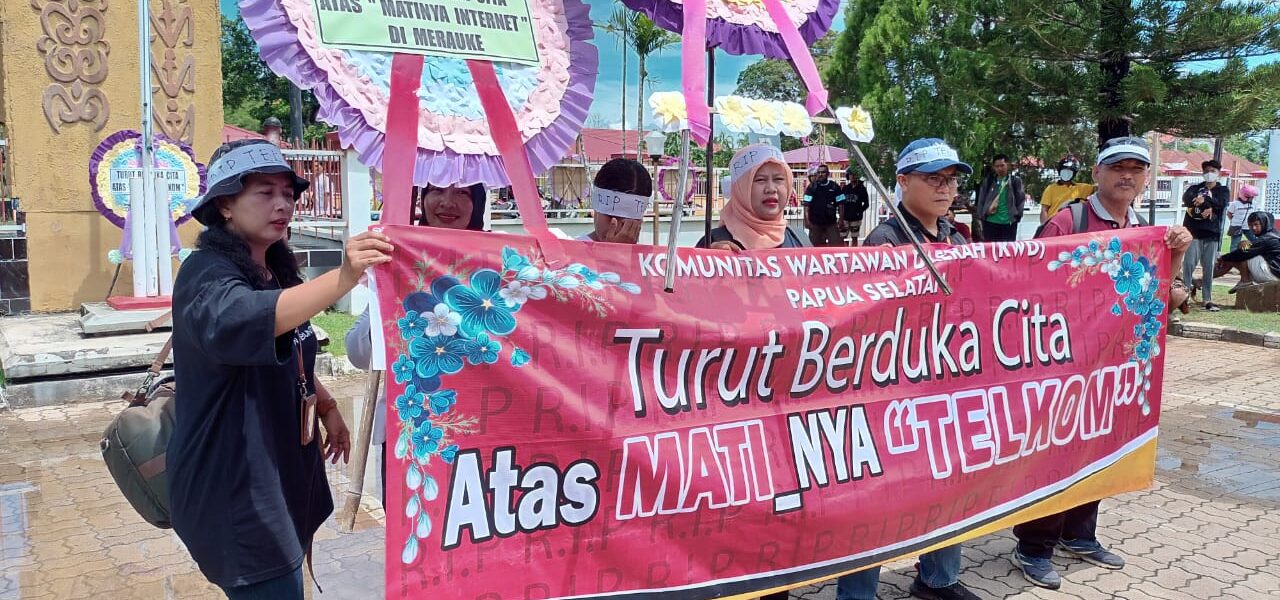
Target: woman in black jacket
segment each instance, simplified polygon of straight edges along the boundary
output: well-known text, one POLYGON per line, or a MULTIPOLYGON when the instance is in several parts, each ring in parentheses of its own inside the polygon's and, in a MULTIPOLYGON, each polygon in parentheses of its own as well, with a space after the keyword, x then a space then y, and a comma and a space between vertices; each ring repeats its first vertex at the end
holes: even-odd
POLYGON ((310 183, 294 174, 275 146, 257 139, 223 145, 214 155, 208 172, 209 189, 193 208, 193 215, 207 227, 177 275, 174 294, 173 333, 176 383, 182 397, 176 403, 176 424, 166 455, 173 526, 206 577, 234 600, 252 598, 303 599, 302 566, 313 536, 334 508, 322 462, 348 459, 350 435, 332 397, 312 375, 318 343, 308 320, 352 290, 365 268, 389 261, 390 244, 384 235, 366 232, 349 241, 341 268, 304 283, 285 237, 297 199, 310 183), (316 420, 323 424, 326 437, 321 443, 316 420))
POLYGON ((1238 270, 1241 282, 1231 289, 1229 293, 1235 293, 1239 288, 1253 284, 1280 281, 1280 234, 1274 228, 1275 219, 1270 212, 1258 211, 1249 215, 1247 225, 1257 239, 1251 244, 1243 244, 1235 250, 1219 258, 1215 270, 1215 277, 1223 275, 1233 269, 1238 270))

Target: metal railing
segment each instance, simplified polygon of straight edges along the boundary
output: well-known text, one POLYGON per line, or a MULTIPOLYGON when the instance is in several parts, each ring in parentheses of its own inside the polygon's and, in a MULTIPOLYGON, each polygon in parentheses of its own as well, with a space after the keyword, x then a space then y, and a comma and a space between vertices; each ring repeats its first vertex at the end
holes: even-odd
POLYGON ((343 213, 342 184, 343 171, 342 166, 343 155, 342 151, 282 149, 282 153, 289 164, 299 175, 311 182, 311 186, 300 196, 295 209, 294 224, 298 227, 321 227, 342 226, 344 219, 343 213))

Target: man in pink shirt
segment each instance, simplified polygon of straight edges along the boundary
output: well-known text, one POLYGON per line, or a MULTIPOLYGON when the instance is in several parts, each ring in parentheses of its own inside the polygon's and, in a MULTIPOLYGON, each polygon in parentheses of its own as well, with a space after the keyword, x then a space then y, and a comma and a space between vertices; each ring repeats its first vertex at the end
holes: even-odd
MULTIPOLYGON (((1042 238, 1141 226, 1146 225, 1132 208, 1133 203, 1147 185, 1151 161, 1147 144, 1140 137, 1112 138, 1103 144, 1093 171, 1098 190, 1084 202, 1066 206, 1047 222, 1038 237, 1042 238)), ((1050 561, 1056 548, 1103 568, 1120 569, 1125 565, 1124 559, 1101 545, 1095 536, 1099 503, 1096 501, 1016 526, 1013 531, 1019 542, 1012 560, 1022 571, 1026 579, 1037 586, 1055 589, 1061 587, 1061 578, 1050 561)), ((1180 266, 1193 237, 1185 227, 1173 226, 1168 229, 1164 240, 1172 253, 1171 265, 1180 266)), ((1181 306, 1187 297, 1187 288, 1176 280, 1171 287, 1169 308, 1181 306)))

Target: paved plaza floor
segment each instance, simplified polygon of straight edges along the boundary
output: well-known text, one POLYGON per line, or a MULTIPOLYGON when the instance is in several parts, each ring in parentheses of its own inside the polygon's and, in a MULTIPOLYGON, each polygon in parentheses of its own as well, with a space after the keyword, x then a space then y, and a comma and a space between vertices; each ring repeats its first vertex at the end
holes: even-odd
MULTIPOLYGON (((1065 581, 1060 591, 1039 590, 1026 583, 1008 559, 1015 543, 1007 531, 965 543, 962 581, 984 598, 1226 600, 1280 597, 1280 359, 1280 351, 1225 343, 1169 338, 1156 484, 1150 489, 1103 501, 1099 537, 1130 562, 1123 571, 1109 571, 1073 560, 1054 559, 1065 581)), ((221 594, 202 578, 173 532, 150 527, 131 510, 108 476, 96 444, 120 404, 86 403, 0 412, 0 600, 222 598, 221 594)), ((331 518, 317 537, 314 569, 324 590, 321 600, 362 600, 382 598, 382 514, 373 501, 360 513, 355 533, 340 533, 331 518)), ((907 598, 915 561, 890 564, 882 576, 881 599, 907 598)), ((831 583, 792 591, 792 598, 835 600, 835 585, 831 583)), ((363 378, 333 381, 334 394, 354 400, 362 393, 363 378)), ((346 468, 330 467, 329 478, 335 490, 345 487, 346 468)))

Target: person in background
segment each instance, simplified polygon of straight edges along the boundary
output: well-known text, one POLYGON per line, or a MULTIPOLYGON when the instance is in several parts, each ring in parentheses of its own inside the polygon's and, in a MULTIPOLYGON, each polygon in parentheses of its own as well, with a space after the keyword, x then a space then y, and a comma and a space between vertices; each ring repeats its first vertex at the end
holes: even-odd
MULTIPOLYGON (((1093 501, 1062 512, 1014 526, 1013 532, 1018 542, 1011 561, 1033 585, 1058 590, 1062 581, 1051 560, 1056 548, 1085 561, 1107 569, 1122 569, 1125 564, 1124 558, 1106 549, 1097 539, 1097 520, 1100 501, 1093 501)), ((1087 232, 1103 232, 1144 225, 1132 206, 1147 185, 1151 162, 1147 143, 1140 137, 1120 137, 1106 141, 1098 154, 1098 163, 1092 171, 1098 190, 1089 196, 1079 216, 1084 219, 1081 229, 1087 232)), ((1045 224, 1037 237, 1042 238, 1070 235, 1077 229, 1074 210, 1062 210, 1045 224)), ((1185 227, 1168 227, 1164 242, 1171 252, 1171 265, 1179 265, 1192 241, 1192 237, 1185 227)), ((1170 310, 1183 304, 1188 296, 1185 285, 1176 280, 1171 285, 1167 305, 1170 310)))
POLYGON ((1239 198, 1231 202, 1227 207, 1226 216, 1228 223, 1228 234, 1230 238, 1230 248, 1232 252, 1239 248, 1242 239, 1248 239, 1251 243, 1256 242, 1255 236, 1248 225, 1247 220, 1250 214, 1256 210, 1253 201, 1259 194, 1259 190, 1251 184, 1245 184, 1241 187, 1239 198))
POLYGON ((997 153, 978 188, 975 204, 975 220, 981 218, 983 240, 988 242, 1013 241, 1017 239, 1017 228, 1024 211, 1025 188, 1021 179, 1017 174, 1011 174, 1007 156, 997 153))
MULTIPOLYGON (((972 174, 971 166, 960 161, 955 150, 938 137, 914 140, 902 150, 898 157, 896 182, 902 198, 900 206, 904 222, 892 217, 869 232, 864 246, 897 246, 909 244, 908 229, 924 243, 962 245, 967 243, 948 218, 962 175, 972 174)), ((961 564, 961 546, 957 544, 920 555, 918 572, 909 589, 913 596, 929 600, 975 600, 979 597, 958 581, 961 564)), ((880 567, 874 567, 838 578, 836 600, 875 600, 879 580, 880 567)))
POLYGON ((1057 181, 1045 187, 1041 200, 1040 222, 1044 223, 1057 214, 1062 207, 1077 201, 1082 201, 1093 193, 1093 186, 1089 184, 1073 182, 1080 169, 1080 164, 1074 156, 1067 156, 1058 162, 1057 181))
POLYGON ((1201 266, 1202 281, 1199 286, 1192 286, 1192 296, 1201 291, 1205 310, 1217 313, 1221 308, 1212 301, 1213 268, 1220 250, 1223 216, 1230 199, 1230 189, 1218 182, 1221 166, 1215 159, 1202 162, 1203 181, 1187 189, 1183 194, 1182 203, 1186 210, 1183 223, 1195 240, 1186 254, 1182 267, 1183 281, 1194 282, 1193 277, 1196 266, 1201 266))
POLYGON ((653 192, 652 178, 643 165, 635 160, 618 158, 605 162, 593 180, 592 201, 594 212, 594 230, 577 238, 586 241, 632 244, 639 242, 644 216, 649 208, 653 192))
MULTIPOLYGON (((443 187, 431 185, 420 188, 416 201, 418 216, 416 225, 420 226, 479 231, 484 231, 484 216, 487 193, 482 183, 466 187, 456 186, 443 187)), ((348 360, 357 368, 369 370, 373 353, 371 330, 370 311, 366 309, 345 336, 345 342, 348 360)), ((381 498, 385 507, 386 473, 386 401, 384 384, 382 394, 377 400, 371 443, 380 447, 381 498)))
POLYGON ((182 389, 165 458, 173 528, 205 576, 232 600, 265 598, 297 600, 304 598, 303 565, 316 531, 334 510, 323 461, 348 460, 351 436, 333 397, 313 375, 318 342, 309 321, 354 288, 366 268, 391 261, 389 240, 380 233, 364 232, 348 240, 341 267, 304 283, 285 236, 298 199, 310 184, 293 172, 275 145, 256 139, 227 143, 214 152, 208 172, 208 191, 193 204, 192 215, 206 228, 197 239, 197 250, 180 267, 173 289, 173 338, 175 384, 182 389), (325 437, 320 441, 317 422, 323 426, 325 437))
POLYGON ((1280 281, 1280 234, 1275 231, 1274 224, 1275 220, 1271 213, 1264 211, 1255 211, 1248 216, 1247 225, 1254 237, 1252 242, 1219 258, 1215 270, 1215 276, 1224 275, 1234 268, 1239 271, 1241 281, 1228 292, 1236 293, 1239 289, 1250 285, 1280 281))
POLYGON ((767 144, 759 143, 746 146, 735 153, 729 164, 730 178, 730 195, 720 214, 720 225, 711 231, 711 235, 698 240, 697 247, 738 251, 780 248, 803 247, 810 245, 788 227, 784 211, 784 205, 787 195, 793 188, 792 174, 779 149, 767 144))
POLYGON ((829 167, 824 164, 818 166, 811 183, 804 192, 804 222, 812 244, 819 247, 843 245, 839 231, 839 215, 840 205, 844 199, 843 189, 829 178, 829 167))
POLYGON ((972 242, 972 233, 970 227, 966 224, 958 220, 956 208, 956 204, 953 202, 945 218, 951 225, 968 243, 972 242))
POLYGON ((864 216, 869 207, 869 195, 865 184, 852 166, 846 170, 846 182, 843 187, 844 201, 840 204, 842 222, 848 236, 848 246, 858 246, 864 216))

